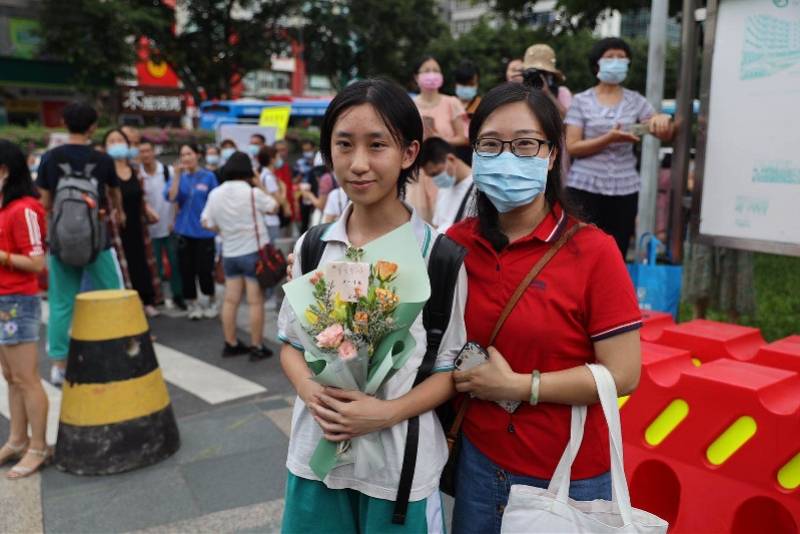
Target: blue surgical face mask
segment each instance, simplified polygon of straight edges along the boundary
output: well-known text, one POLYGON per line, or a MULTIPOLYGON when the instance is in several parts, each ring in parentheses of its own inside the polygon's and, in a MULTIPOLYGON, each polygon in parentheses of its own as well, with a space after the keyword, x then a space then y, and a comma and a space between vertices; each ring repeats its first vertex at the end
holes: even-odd
POLYGON ((130 147, 128 150, 128 157, 132 159, 136 159, 139 155, 139 151, 138 147, 130 147))
POLYGON ((123 160, 129 158, 129 150, 127 145, 123 143, 116 143, 107 147, 106 151, 109 156, 116 160, 123 160))
POLYGON ((208 165, 218 165, 220 161, 220 155, 211 154, 206 156, 206 161, 208 165))
POLYGON ((472 86, 456 85, 455 90, 456 95, 460 100, 467 101, 472 100, 477 94, 477 86, 472 86))
POLYGON ((274 166, 276 169, 279 168, 283 167, 284 161, 279 157, 275 159, 274 166))
POLYGON ((549 158, 531 157, 518 157, 507 151, 503 151, 500 155, 493 157, 485 157, 473 152, 473 178, 479 191, 485 194, 500 213, 506 213, 516 208, 530 203, 539 195, 544 192, 546 186, 549 162, 549 158))
POLYGON ((603 58, 598 61, 599 70, 597 76, 600 81, 610 84, 619 84, 623 82, 627 74, 630 60, 626 58, 603 58))
POLYGON ((223 163, 227 161, 236 151, 234 148, 229 147, 227 148, 223 148, 221 151, 221 159, 223 163))
POLYGON ((307 151, 303 152, 303 157, 308 160, 310 161, 314 159, 315 153, 314 151, 307 151))
POLYGON ((432 177, 433 181, 437 187, 445 189, 453 187, 455 184, 455 176, 451 175, 447 172, 445 167, 439 174, 432 177))
POLYGON ((261 146, 253 144, 249 144, 247 147, 247 153, 254 157, 257 156, 261 146))

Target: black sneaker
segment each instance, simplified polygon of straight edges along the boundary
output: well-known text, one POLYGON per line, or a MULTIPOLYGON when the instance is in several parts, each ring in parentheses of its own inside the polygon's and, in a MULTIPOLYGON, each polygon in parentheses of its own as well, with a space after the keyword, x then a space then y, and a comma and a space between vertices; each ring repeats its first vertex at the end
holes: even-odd
POLYGON ((226 358, 238 356, 246 354, 251 351, 247 346, 240 341, 237 340, 237 345, 231 345, 226 342, 224 348, 222 352, 222 357, 226 358))
POLYGON ((264 345, 260 347, 250 347, 250 352, 249 361, 261 361, 274 355, 273 351, 264 345))
POLYGON ((176 308, 177 308, 182 311, 186 311, 188 310, 188 306, 183 298, 175 298, 173 301, 176 308))

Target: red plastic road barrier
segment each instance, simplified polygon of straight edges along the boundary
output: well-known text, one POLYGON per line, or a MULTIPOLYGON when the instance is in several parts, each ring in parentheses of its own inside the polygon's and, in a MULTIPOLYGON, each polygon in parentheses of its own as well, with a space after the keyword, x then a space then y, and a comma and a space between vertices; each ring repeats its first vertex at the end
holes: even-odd
MULTIPOLYGON (((800 533, 800 373, 793 369, 770 367, 718 356, 707 364, 693 361, 689 351, 642 342, 643 369, 639 387, 624 404, 621 411, 625 446, 625 460, 633 504, 656 514, 670 522, 672 532, 736 532, 800 533)), ((699 346, 707 358, 723 348, 741 349, 744 344, 732 342, 734 330, 725 329, 706 346, 699 346)), ((774 344, 758 354, 762 361, 784 362, 784 351, 793 349, 799 341, 796 336, 774 344)), ((796 353, 791 352, 788 362, 794 364, 796 353)))
POLYGON ((643 341, 656 342, 660 338, 664 328, 675 324, 672 316, 670 313, 648 310, 641 310, 643 326, 640 331, 640 336, 643 341))
POLYGON ((775 342, 765 346, 760 349, 753 360, 753 363, 779 368, 792 370, 800 372, 800 335, 794 335, 775 342))
POLYGON ((700 319, 665 327, 658 340, 658 344, 689 350, 693 356, 705 363, 720 358, 731 358, 742 361, 751 361, 761 347, 767 345, 760 333, 759 329, 743 326, 700 319))

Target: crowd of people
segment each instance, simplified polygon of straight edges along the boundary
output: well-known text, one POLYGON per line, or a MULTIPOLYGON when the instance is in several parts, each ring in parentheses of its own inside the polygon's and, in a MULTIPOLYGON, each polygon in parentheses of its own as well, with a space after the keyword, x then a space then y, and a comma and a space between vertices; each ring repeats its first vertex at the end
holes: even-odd
POLYGON ((75 102, 64 109, 69 142, 43 155, 34 186, 23 153, 11 143, 0 142, 0 362, 10 386, 11 436, 0 452, 0 463, 23 457, 8 476, 26 476, 46 457, 44 434, 47 404, 35 367, 40 307, 36 273, 45 268, 45 212, 50 216, 48 356, 53 360, 52 382, 63 381, 75 295, 82 289, 134 288, 152 317, 162 307, 184 310, 191 321, 218 317, 215 271, 225 274, 221 314, 224 335, 223 358, 247 354, 256 362, 272 355, 263 338, 264 293, 255 279, 260 247, 282 237, 297 238, 291 276, 306 272, 300 251, 309 228, 328 222, 322 262, 342 259, 349 247, 360 247, 409 222, 419 240, 421 256, 429 260, 431 235, 445 234, 466 252, 451 299, 452 315, 444 331, 428 332, 420 315, 411 329, 416 344, 411 357, 376 396, 327 388, 313 381, 302 352, 297 317, 285 302, 278 317, 282 369, 297 392, 288 455, 283 531, 440 532, 443 525, 439 481, 449 454, 434 408, 453 399, 464 412, 457 459, 454 533, 498 532, 512 483, 546 487, 570 435, 570 406, 589 404, 584 443, 574 462, 569 493, 574 500, 611 499, 607 432, 594 380, 584 363, 599 363, 610 369, 620 395, 629 394, 638 384, 640 311, 624 260, 634 229, 640 183, 634 147, 644 131, 666 141, 672 136, 673 121, 623 84, 633 55, 623 39, 598 40, 587 59, 598 84, 572 95, 550 46, 536 43, 507 65, 507 82, 480 95, 478 66, 466 60, 455 69, 455 96, 444 94, 442 64, 427 55, 412 70, 420 92, 412 97, 395 83, 375 78, 350 84, 331 101, 322 123, 319 150, 313 141, 302 140, 300 157, 291 165, 286 141, 270 145, 257 133, 244 148, 229 139, 203 149, 184 143, 174 166, 158 161, 154 145, 130 128, 111 129, 98 151, 89 144, 98 120, 94 108, 75 102), (372 432, 381 435, 385 469, 363 473, 345 464, 320 481, 309 465, 320 438, 342 443, 372 432), (94 189, 81 192, 87 216, 99 218, 102 240, 88 244, 91 254, 82 264, 60 247, 59 210, 73 209, 62 198, 88 177, 94 189), (405 463, 406 421, 419 420, 419 445, 402 526, 391 524, 405 463), (487 362, 466 371, 455 360, 468 340, 486 348, 487 362), (237 339, 235 316, 243 296, 249 306, 250 340, 237 339), (433 337, 439 340, 431 376, 415 379, 433 337), (517 290, 530 271, 536 278, 517 290))

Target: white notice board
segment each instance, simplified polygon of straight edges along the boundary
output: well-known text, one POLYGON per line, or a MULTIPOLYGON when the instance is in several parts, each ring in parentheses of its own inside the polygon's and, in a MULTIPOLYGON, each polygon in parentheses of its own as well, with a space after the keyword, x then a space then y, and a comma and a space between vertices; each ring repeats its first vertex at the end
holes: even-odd
POLYGON ((706 43, 714 43, 711 52, 711 76, 704 89, 708 128, 702 165, 702 200, 700 210, 699 232, 702 240, 736 248, 800 255, 800 0, 722 0, 717 3, 716 19, 709 25, 706 43))

